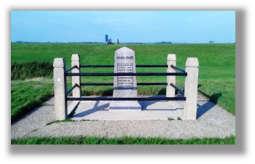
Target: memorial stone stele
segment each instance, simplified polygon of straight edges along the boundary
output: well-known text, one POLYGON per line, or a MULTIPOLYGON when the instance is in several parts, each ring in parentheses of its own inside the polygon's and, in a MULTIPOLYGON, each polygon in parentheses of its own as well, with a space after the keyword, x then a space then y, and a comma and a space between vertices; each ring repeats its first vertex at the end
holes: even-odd
MULTIPOLYGON (((136 73, 135 53, 133 50, 126 47, 123 47, 115 51, 114 62, 114 73, 136 73)), ((137 97, 137 85, 136 76, 114 76, 114 84, 113 97, 137 97)), ((109 110, 141 110, 141 105, 137 102, 139 101, 112 101, 109 106, 109 110)))

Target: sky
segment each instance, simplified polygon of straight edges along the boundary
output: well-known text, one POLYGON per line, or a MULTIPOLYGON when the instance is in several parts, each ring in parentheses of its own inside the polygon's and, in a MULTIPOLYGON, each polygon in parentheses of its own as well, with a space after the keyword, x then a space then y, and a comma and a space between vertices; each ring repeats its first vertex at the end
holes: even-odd
POLYGON ((178 10, 138 11, 133 10, 127 11, 116 11, 112 10, 106 11, 98 10, 100 11, 88 11, 48 10, 13 10, 11 13, 11 41, 44 42, 104 42, 107 33, 115 43, 117 38, 122 42, 154 42, 169 41, 175 43, 208 43, 209 41, 213 41, 217 43, 224 43, 235 42, 235 11, 210 10, 206 11, 192 10, 188 11, 182 10, 178 10))

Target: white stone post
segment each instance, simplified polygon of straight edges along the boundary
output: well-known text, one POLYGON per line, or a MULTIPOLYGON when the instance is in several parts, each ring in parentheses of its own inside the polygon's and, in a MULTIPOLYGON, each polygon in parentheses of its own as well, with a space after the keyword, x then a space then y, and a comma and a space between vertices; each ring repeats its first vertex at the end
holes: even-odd
POLYGON ((66 117, 67 116, 65 96, 65 80, 64 71, 65 67, 63 58, 55 58, 54 61, 53 65, 54 69, 53 72, 54 90, 54 107, 56 120, 64 120, 66 117))
POLYGON ((197 90, 198 82, 199 64, 198 59, 194 57, 188 57, 186 61, 186 69, 187 75, 185 79, 185 93, 186 101, 184 106, 183 119, 184 120, 196 120, 197 108, 197 95, 198 91, 197 90))
MULTIPOLYGON (((167 82, 166 93, 166 97, 174 97, 175 95, 175 88, 170 85, 171 83, 175 85, 176 83, 176 76, 167 76, 167 82)), ((167 71, 168 73, 173 72, 175 72, 175 69, 172 68, 171 65, 176 66, 176 55, 174 54, 168 54, 167 59, 167 64, 168 66, 167 71)))
MULTIPOLYGON (((80 97, 81 93, 80 84, 80 76, 72 76, 72 88, 75 84, 76 85, 78 86, 74 88, 72 92, 72 96, 75 97, 80 97)), ((74 73, 79 73, 80 71, 79 56, 78 54, 72 54, 71 61, 71 67, 76 67, 72 69, 71 72, 74 73)))

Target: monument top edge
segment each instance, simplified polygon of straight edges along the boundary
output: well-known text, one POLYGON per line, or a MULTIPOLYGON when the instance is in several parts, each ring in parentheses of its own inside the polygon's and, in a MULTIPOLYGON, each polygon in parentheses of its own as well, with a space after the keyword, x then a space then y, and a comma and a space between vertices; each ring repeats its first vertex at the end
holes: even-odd
POLYGON ((122 47, 118 49, 115 51, 115 53, 120 54, 131 54, 129 53, 134 54, 134 50, 131 49, 127 47, 122 47))

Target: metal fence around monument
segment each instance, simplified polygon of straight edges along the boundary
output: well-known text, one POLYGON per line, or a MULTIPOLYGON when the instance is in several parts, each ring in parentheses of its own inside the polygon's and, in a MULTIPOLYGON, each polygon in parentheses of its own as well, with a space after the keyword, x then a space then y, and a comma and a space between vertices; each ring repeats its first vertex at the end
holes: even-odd
MULTIPOLYGON (((184 101, 187 99, 185 98, 183 89, 171 83, 170 86, 175 88, 176 92, 180 94, 181 96, 170 97, 162 96, 149 96, 127 97, 123 97, 101 96, 89 96, 73 97, 69 96, 72 92, 74 88, 79 87, 81 91, 82 86, 113 86, 113 83, 99 82, 87 82, 85 83, 80 83, 80 85, 76 84, 69 89, 66 88, 66 93, 65 97, 66 101, 98 101, 102 100, 107 101, 158 101, 168 101, 172 100, 177 101, 184 101)), ((177 72, 149 72, 127 73, 120 73, 98 72, 84 72, 74 73, 70 72, 75 68, 78 68, 75 66, 65 70, 64 77, 65 75, 65 85, 66 83, 66 78, 72 76, 187 76, 187 72, 183 69, 175 66, 173 65, 169 65, 177 72)), ((164 86, 168 85, 167 83, 163 82, 137 82, 137 86, 145 85, 146 86, 152 85, 157 86, 164 86)), ((114 68, 114 65, 81 65, 78 67, 83 68, 114 68)), ((136 67, 141 68, 166 68, 169 66, 167 65, 161 65, 157 64, 159 65, 136 65, 136 67)))

